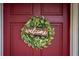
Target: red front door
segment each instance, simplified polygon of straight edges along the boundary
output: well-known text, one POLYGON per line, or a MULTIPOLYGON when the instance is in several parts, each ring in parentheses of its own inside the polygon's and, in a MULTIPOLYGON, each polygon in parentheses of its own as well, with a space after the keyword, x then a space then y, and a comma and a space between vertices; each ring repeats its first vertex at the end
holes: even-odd
POLYGON ((70 17, 69 12, 70 11, 69 8, 69 4, 4 4, 4 55, 19 56, 56 56, 69 55, 69 50, 70 46, 69 48, 70 43, 68 42, 70 42, 69 35, 70 34, 69 29, 70 24, 69 23, 70 19, 68 18, 70 17), (29 46, 22 41, 24 40, 21 40, 20 33, 20 31, 22 27, 29 18, 29 17, 33 17, 31 16, 42 16, 46 17, 51 24, 51 26, 53 25, 55 29, 55 37, 50 46, 48 46, 48 48, 41 49, 37 49, 29 47, 27 47, 29 46))

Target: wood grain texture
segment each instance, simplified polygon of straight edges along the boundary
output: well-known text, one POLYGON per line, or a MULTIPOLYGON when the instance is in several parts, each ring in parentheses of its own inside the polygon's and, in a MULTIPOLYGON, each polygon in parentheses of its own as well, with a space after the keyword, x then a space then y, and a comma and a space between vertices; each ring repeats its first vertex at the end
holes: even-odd
POLYGON ((13 55, 18 56, 64 56, 62 55, 67 56, 69 55, 70 43, 69 44, 70 40, 69 36, 70 34, 70 16, 69 12, 70 14, 69 10, 70 12, 69 8, 69 4, 4 4, 4 55, 7 56, 15 56, 13 55), (20 31, 21 29, 28 20, 30 16, 31 17, 33 16, 42 16, 46 17, 51 24, 51 26, 54 26, 55 30, 55 37, 53 41, 52 39, 52 44, 46 48, 42 49, 37 49, 29 47, 28 46, 28 45, 24 43, 22 39, 20 37, 20 31))
POLYGON ((61 16, 63 15, 63 4, 41 4, 41 14, 44 15, 49 15, 58 16, 56 15, 61 16), (55 8, 52 8, 53 7, 55 8))
POLYGON ((13 15, 32 15, 33 11, 31 10, 33 10, 32 7, 33 9, 32 4, 10 4, 10 14, 13 15))

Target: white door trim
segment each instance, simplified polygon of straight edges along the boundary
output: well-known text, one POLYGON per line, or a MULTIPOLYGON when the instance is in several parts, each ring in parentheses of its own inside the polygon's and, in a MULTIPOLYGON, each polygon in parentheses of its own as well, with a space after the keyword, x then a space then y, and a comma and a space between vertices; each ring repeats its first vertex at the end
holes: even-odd
POLYGON ((0 3, 0 54, 2 57, 3 53, 3 5, 4 4, 0 3))
POLYGON ((71 3, 71 7, 70 10, 71 8, 70 12, 71 10, 70 15, 70 19, 71 17, 70 22, 70 55, 73 56, 71 55, 76 56, 78 56, 78 11, 79 13, 78 8, 78 4, 76 3, 72 4, 71 3))
MULTIPOLYGON (((70 56, 77 56, 78 54, 78 4, 76 2, 75 4, 71 4, 70 7, 70 56)), ((0 7, 0 55, 4 56, 3 55, 3 4, 1 2, 0 7)))

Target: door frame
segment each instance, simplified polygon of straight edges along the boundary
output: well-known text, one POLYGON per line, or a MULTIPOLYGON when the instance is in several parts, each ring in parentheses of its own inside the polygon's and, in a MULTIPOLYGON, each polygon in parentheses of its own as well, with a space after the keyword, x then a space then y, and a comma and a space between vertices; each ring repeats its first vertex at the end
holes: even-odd
MULTIPOLYGON (((79 13, 78 8, 79 7, 77 3, 73 4, 74 3, 70 4, 70 56, 78 56, 78 51, 79 53, 78 48, 78 18, 79 20, 78 16, 78 11, 79 13), (75 19, 75 20, 74 21, 74 19, 75 19)), ((3 3, 0 3, 0 55, 3 56, 3 45, 4 47, 3 42, 3 37, 4 39, 3 34, 3 3)))
POLYGON ((78 38, 79 40, 78 35, 78 21, 79 17, 78 19, 79 9, 78 11, 79 7, 79 4, 77 3, 72 3, 70 6, 70 55, 73 56, 78 56, 78 51, 79 53, 78 49, 79 45, 78 47, 78 38))
POLYGON ((3 5, 4 4, 0 3, 0 56, 3 56, 3 5))

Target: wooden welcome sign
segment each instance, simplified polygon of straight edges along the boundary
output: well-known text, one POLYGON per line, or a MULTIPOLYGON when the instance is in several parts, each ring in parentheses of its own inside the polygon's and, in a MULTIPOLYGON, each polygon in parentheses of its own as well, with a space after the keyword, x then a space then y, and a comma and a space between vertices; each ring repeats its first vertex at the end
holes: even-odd
POLYGON ((32 35, 46 36, 47 36, 47 30, 45 29, 38 28, 34 27, 36 28, 26 29, 25 32, 32 35))

